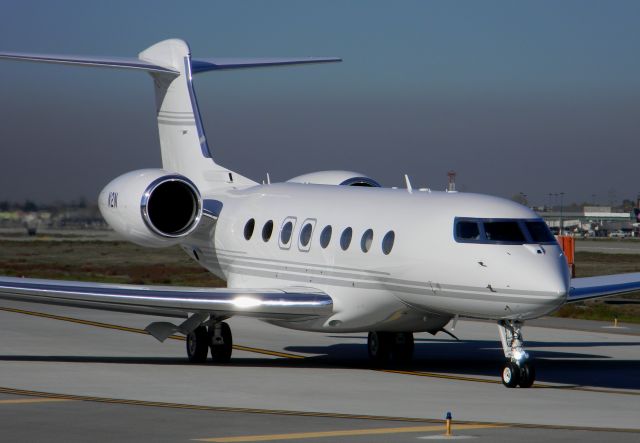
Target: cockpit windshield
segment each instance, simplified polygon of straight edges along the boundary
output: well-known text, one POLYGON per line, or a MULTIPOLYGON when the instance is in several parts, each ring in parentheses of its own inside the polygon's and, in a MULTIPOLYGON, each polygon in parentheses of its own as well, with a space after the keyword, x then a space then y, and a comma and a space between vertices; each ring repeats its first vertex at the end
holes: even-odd
POLYGON ((515 244, 551 244, 556 243, 555 238, 544 221, 539 219, 490 219, 468 218, 456 218, 454 224, 454 237, 457 242, 470 243, 515 244))
POLYGON ((521 229, 520 224, 516 221, 485 221, 483 224, 486 238, 488 241, 507 242, 513 242, 524 243, 526 240, 525 236, 521 229))

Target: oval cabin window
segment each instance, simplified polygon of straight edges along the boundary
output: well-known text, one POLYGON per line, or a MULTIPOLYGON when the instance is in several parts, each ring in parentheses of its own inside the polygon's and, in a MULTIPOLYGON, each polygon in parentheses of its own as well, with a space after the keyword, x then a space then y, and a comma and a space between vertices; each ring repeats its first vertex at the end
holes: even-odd
POLYGON ((370 250, 373 239, 373 230, 371 229, 367 229, 363 234, 361 240, 361 250, 366 253, 370 250))
POLYGON ((250 240, 253 234, 255 226, 255 220, 252 218, 246 222, 244 229, 244 236, 246 240, 250 240))
POLYGON ((352 236, 352 228, 350 227, 346 227, 342 233, 340 240, 340 245, 342 249, 346 251, 349 247, 351 242, 352 236))
POLYGON ((327 225, 322 231, 320 235, 320 244, 323 249, 328 247, 329 244, 331 239, 332 233, 332 229, 331 225, 327 225))
POLYGON ((395 238, 395 234, 394 231, 388 231, 385 235, 382 242, 382 249, 384 254, 387 255, 390 253, 393 247, 395 238))
POLYGON ((313 227, 314 226, 310 223, 306 223, 308 224, 305 224, 300 233, 300 237, 299 239, 301 246, 305 247, 308 246, 311 238, 313 227))
POLYGON ((273 231, 273 227, 274 225, 272 220, 268 220, 264 225, 262 231, 262 238, 264 242, 268 242, 270 239, 273 231))
POLYGON ((288 245, 292 234, 293 224, 290 220, 283 226, 280 237, 282 245, 288 245))

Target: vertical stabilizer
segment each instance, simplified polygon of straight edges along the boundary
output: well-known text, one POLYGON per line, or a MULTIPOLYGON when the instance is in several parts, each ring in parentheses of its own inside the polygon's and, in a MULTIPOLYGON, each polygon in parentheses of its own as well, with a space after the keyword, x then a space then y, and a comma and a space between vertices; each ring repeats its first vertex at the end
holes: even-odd
POLYGON ((215 188, 231 184, 253 184, 253 182, 216 164, 213 159, 204 131, 192 82, 191 59, 190 49, 186 42, 178 39, 170 39, 158 43, 141 52, 138 57, 142 61, 163 67, 174 72, 149 72, 154 79, 159 135, 163 169, 185 175, 194 181, 200 189, 215 188))

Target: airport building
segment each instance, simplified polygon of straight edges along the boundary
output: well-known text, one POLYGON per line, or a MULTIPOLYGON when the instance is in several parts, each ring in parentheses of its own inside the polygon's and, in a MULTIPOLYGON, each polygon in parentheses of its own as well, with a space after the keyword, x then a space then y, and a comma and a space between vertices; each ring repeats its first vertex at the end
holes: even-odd
POLYGON ((556 235, 562 230, 565 235, 572 235, 582 237, 636 237, 640 236, 639 230, 640 215, 637 208, 631 212, 624 212, 616 211, 608 206, 585 206, 582 211, 578 212, 554 211, 539 211, 538 213, 546 222, 556 235))

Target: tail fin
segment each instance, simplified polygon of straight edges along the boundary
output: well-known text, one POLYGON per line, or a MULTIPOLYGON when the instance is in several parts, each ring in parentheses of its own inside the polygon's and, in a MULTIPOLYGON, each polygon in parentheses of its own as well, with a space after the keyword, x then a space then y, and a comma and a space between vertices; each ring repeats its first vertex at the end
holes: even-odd
POLYGON ((0 53, 0 58, 88 66, 133 69, 147 71, 154 79, 157 110, 157 114, 163 169, 185 175, 195 182, 201 190, 205 190, 231 186, 253 185, 257 183, 215 163, 205 135, 193 87, 192 74, 215 70, 277 66, 341 61, 336 58, 299 58, 223 59, 219 58, 192 60, 188 44, 182 40, 170 39, 155 44, 140 53, 137 59, 133 58, 94 57, 14 53, 0 53))
POLYGON ((141 52, 138 57, 142 61, 165 68, 174 72, 149 72, 154 81, 159 135, 163 169, 190 177, 200 188, 205 181, 210 187, 214 187, 221 182, 226 183, 243 179, 239 176, 229 178, 229 171, 214 163, 205 135, 193 87, 190 50, 187 44, 181 40, 173 39, 160 42, 141 52))

